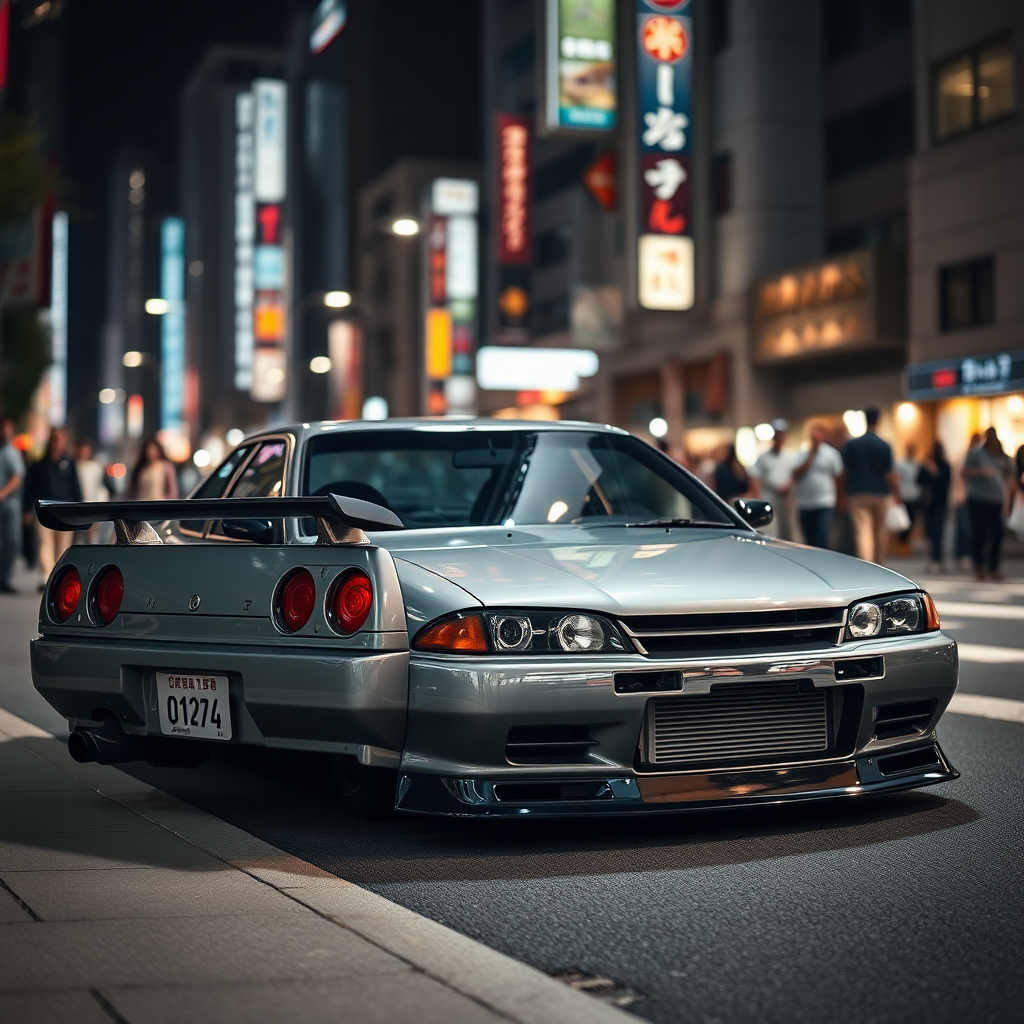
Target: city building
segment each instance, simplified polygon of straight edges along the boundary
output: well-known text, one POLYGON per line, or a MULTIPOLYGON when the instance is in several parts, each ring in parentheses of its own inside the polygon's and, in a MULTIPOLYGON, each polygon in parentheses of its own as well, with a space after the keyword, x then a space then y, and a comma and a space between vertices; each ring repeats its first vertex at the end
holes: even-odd
MULTIPOLYGON (((949 0, 798 0, 776 5, 750 0, 635 0, 617 4, 616 36, 590 29, 602 4, 580 5, 577 21, 562 23, 573 5, 523 0, 485 6, 483 53, 485 113, 483 345, 509 343, 510 296, 531 307, 517 326, 520 341, 534 347, 586 347, 598 352, 600 370, 570 394, 496 393, 491 404, 531 406, 547 398, 560 415, 600 419, 645 433, 653 419, 665 421, 670 448, 702 455, 737 437, 743 458, 757 454, 754 428, 778 415, 790 419, 797 442, 807 420, 822 419, 836 435, 863 430, 859 409, 874 403, 883 410, 882 431, 900 446, 943 436, 953 456, 961 455, 971 430, 995 423, 1009 447, 1024 442, 1023 368, 1013 344, 1023 314, 1017 292, 1024 227, 1016 182, 1021 150, 1019 64, 1024 6, 1016 0, 981 0, 966 6, 949 0), (528 125, 529 205, 517 212, 503 190, 509 166, 497 140, 500 125, 528 125), (593 86, 598 79, 617 97, 617 116, 601 117, 592 102, 581 130, 563 117, 574 101, 569 85, 593 86), (587 334, 587 291, 606 297, 619 289, 625 315, 603 340, 587 334), (509 211, 527 218, 528 244, 517 263, 500 246, 509 211), (693 274, 650 276, 651 244, 693 274), (617 203, 601 192, 601 163, 616 185, 617 203)), ((617 324, 604 300, 604 325, 617 324)))
MULTIPOLYGON (((479 170, 474 164, 418 159, 400 160, 359 190, 357 202, 355 250, 357 254, 358 286, 354 316, 362 331, 363 385, 366 398, 383 398, 391 416, 416 416, 432 411, 428 405, 426 346, 431 205, 432 184, 439 179, 474 183, 474 204, 479 170)), ((477 280, 475 238, 473 242, 473 284, 477 280)))

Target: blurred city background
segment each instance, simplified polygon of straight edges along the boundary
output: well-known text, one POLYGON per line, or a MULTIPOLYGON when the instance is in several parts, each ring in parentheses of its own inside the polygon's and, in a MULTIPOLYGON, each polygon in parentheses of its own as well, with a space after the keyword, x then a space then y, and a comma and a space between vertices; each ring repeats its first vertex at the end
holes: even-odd
MULTIPOLYGON (((1024 445, 1024 143, 1016 59, 1024 43, 1024 2, 1004 0, 300 0, 0 0, 0 275, 2 410, 27 461, 41 458, 52 427, 93 444, 92 492, 122 493, 147 438, 159 440, 184 493, 250 429, 293 420, 439 415, 596 420, 651 439, 723 493, 772 494, 786 507, 801 448, 844 445, 867 430, 865 409, 878 408, 878 432, 891 446, 909 512, 921 511, 921 551, 937 484, 920 475, 948 464, 941 526, 949 558, 970 553, 961 464, 988 427, 1008 457, 1024 445)), ((783 508, 777 530, 803 540, 801 507, 783 508)), ((853 550, 840 515, 826 543, 853 550)))

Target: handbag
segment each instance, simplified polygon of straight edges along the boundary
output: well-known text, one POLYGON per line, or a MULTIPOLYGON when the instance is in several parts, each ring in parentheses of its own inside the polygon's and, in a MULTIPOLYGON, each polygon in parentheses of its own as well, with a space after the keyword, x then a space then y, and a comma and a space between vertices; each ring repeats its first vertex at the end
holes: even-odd
POLYGON ((901 533, 911 528, 911 521, 905 505, 901 502, 896 502, 887 507, 885 518, 885 526, 888 531, 892 533, 901 533))
POLYGON ((1019 540, 1024 540, 1024 494, 1019 491, 1015 494, 1012 508, 1006 524, 1009 529, 1015 533, 1019 540))

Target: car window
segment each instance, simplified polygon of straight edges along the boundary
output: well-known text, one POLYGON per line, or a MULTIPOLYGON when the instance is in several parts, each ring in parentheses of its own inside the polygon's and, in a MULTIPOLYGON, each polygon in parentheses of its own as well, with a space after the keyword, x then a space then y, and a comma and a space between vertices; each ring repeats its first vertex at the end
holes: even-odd
POLYGON ((673 465, 632 439, 621 439, 614 435, 552 432, 539 435, 537 444, 527 457, 528 467, 507 518, 516 524, 563 523, 613 517, 640 520, 655 518, 723 518, 719 509, 698 491, 688 495, 668 480, 673 465))
MULTIPOLYGON (((306 446, 301 493, 312 495, 335 493, 381 504, 395 512, 409 529, 450 526, 592 522, 624 522, 666 517, 709 520, 732 525, 736 522, 712 494, 682 468, 631 436, 588 431, 448 430, 339 432, 312 437, 306 446)), ((316 532, 312 523, 303 522, 303 531, 316 532)))
POLYGON ((230 497, 277 497, 283 495, 285 463, 287 448, 285 440, 273 440, 261 445, 231 490, 230 497))
POLYGON ((217 498, 222 496, 237 468, 252 449, 251 445, 236 448, 201 484, 191 496, 193 498, 217 498))

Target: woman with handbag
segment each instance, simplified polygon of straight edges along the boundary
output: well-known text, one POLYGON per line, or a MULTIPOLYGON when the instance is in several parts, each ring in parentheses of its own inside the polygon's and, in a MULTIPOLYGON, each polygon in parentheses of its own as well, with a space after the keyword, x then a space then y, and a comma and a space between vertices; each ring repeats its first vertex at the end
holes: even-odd
POLYGON ((930 453, 920 468, 917 480, 921 490, 921 501, 924 511, 924 519, 931 550, 931 559, 928 572, 941 572, 943 568, 943 537, 948 511, 952 475, 950 466, 944 455, 943 444, 935 439, 930 453))

